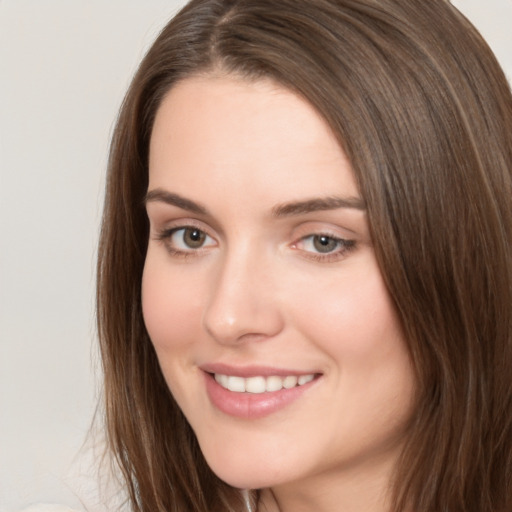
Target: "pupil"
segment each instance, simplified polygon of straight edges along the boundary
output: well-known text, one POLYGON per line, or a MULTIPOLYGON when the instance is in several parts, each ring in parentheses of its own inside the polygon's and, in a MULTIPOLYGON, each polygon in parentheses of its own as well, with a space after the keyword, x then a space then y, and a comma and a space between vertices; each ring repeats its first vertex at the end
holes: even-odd
POLYGON ((337 241, 329 236, 322 235, 314 237, 314 241, 313 241, 316 251, 324 253, 330 252, 337 247, 337 241))

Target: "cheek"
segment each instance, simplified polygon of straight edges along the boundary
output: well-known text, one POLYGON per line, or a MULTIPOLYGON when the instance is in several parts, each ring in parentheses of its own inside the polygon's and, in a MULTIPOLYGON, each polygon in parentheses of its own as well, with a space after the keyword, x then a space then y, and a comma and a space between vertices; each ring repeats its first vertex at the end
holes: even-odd
POLYGON ((409 353, 395 309, 376 264, 372 261, 368 261, 363 265, 354 266, 337 280, 311 288, 308 298, 302 298, 299 306, 303 313, 294 317, 302 318, 300 328, 307 338, 326 354, 330 360, 329 371, 333 388, 343 396, 339 403, 352 404, 354 410, 378 420, 379 414, 387 414, 386 407, 402 414, 411 402, 415 379, 409 353), (366 410, 361 404, 369 405, 366 410))
POLYGON ((316 287, 309 286, 310 293, 296 300, 297 307, 303 310, 303 314, 294 316, 303 318, 302 328, 308 331, 308 337, 317 341, 327 351, 335 357, 354 359, 375 359, 392 347, 403 349, 402 335, 398 319, 383 280, 377 268, 369 264, 352 267, 337 279, 333 279, 328 282, 319 281, 316 287))
POLYGON ((331 422, 338 425, 337 432, 342 432, 346 439, 351 439, 355 450, 365 445, 372 446, 387 440, 393 442, 401 437, 414 409, 415 376, 409 353, 395 309, 379 272, 375 271, 359 273, 355 271, 339 282, 326 285, 321 288, 322 301, 313 295, 309 298, 307 307, 308 317, 303 314, 302 331, 329 359, 327 383, 331 394, 336 396, 331 405, 331 422))
POLYGON ((167 351, 176 352, 187 345, 197 331, 201 314, 201 305, 198 298, 202 295, 199 289, 199 280, 189 276, 186 280, 181 272, 174 271, 164 258, 160 258, 149 249, 145 264, 142 282, 142 306, 144 319, 147 330, 159 357, 167 351))
POLYGON ((194 387, 187 384, 195 381, 191 371, 191 349, 200 337, 201 313, 202 305, 199 298, 205 295, 201 285, 204 281, 195 273, 176 270, 176 266, 170 265, 165 255, 160 254, 150 248, 146 259, 142 282, 142 308, 145 325, 154 348, 164 377, 171 392, 183 411, 187 416, 187 404, 194 404, 194 387))

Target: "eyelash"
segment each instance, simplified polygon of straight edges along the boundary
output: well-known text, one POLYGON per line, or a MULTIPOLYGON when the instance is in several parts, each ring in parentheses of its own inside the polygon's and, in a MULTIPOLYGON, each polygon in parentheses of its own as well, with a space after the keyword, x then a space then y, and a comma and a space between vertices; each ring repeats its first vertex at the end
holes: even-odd
MULTIPOLYGON (((356 240, 344 239, 329 233, 312 233, 301 238, 292 244, 292 248, 296 250, 300 250, 304 253, 305 257, 314 261, 325 262, 331 262, 341 260, 351 251, 355 249, 356 245, 356 240), (336 244, 336 249, 326 253, 310 251, 298 248, 298 244, 304 244, 307 240, 311 240, 314 244, 314 239, 323 237, 336 244)), ((207 248, 202 245, 198 248, 178 249, 171 244, 172 237, 178 232, 183 231, 183 236, 189 230, 194 230, 199 232, 206 237, 212 239, 214 239, 202 229, 192 224, 165 229, 157 233, 155 237, 156 240, 164 243, 171 256, 176 257, 185 258, 198 256, 207 248)))

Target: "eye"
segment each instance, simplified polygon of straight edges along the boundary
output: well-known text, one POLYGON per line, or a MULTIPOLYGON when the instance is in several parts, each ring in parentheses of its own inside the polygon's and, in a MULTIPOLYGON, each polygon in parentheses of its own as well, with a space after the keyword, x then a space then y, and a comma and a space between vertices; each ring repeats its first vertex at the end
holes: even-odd
POLYGON ((312 246, 314 250, 320 253, 328 253, 332 252, 337 249, 340 244, 341 240, 325 235, 313 235, 308 238, 308 245, 312 246))
POLYGON ((347 240, 327 234, 313 234, 302 238, 298 242, 294 244, 294 248, 304 251, 317 259, 327 258, 341 256, 350 250, 355 246, 355 240, 347 240))
POLYGON ((173 230, 173 232, 169 238, 170 241, 174 247, 181 250, 198 249, 214 241, 203 231, 194 227, 186 227, 173 230))
POLYGON ((157 235, 157 239, 163 241, 171 254, 177 255, 191 253, 216 245, 216 241, 204 231, 194 226, 185 226, 183 227, 173 228, 165 230, 157 235))

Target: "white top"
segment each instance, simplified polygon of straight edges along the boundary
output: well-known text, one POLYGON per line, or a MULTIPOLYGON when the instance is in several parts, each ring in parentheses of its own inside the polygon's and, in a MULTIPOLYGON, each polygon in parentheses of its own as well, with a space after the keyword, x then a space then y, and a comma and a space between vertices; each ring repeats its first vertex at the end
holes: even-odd
MULTIPOLYGON (((77 510, 64 505, 39 503, 30 506, 17 512, 81 512, 77 510)), ((242 493, 245 503, 247 512, 254 512, 251 506, 249 497, 249 493, 247 490, 243 490, 242 493)))
MULTIPOLYGON (((19 511, 20 512, 81 512, 74 509, 72 509, 66 506, 57 504, 46 504, 40 503, 38 504, 34 504, 30 506, 19 511)), ((247 508, 247 512, 253 512, 250 504, 249 493, 246 491, 242 491, 244 498, 245 504, 247 508)))
POLYGON ((53 504, 34 504, 26 508, 25 508, 19 512, 79 512, 75 510, 63 505, 53 504))

